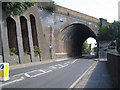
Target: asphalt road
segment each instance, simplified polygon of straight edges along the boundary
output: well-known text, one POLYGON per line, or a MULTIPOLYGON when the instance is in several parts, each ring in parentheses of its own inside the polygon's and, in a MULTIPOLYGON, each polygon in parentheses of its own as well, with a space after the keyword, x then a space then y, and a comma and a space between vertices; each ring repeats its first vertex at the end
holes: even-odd
POLYGON ((6 82, 3 82, 0 86, 2 86, 2 88, 70 88, 79 77, 92 65, 95 61, 91 59, 69 59, 71 60, 67 60, 58 62, 54 62, 47 64, 39 65, 26 68, 19 69, 10 71, 10 81, 6 82))

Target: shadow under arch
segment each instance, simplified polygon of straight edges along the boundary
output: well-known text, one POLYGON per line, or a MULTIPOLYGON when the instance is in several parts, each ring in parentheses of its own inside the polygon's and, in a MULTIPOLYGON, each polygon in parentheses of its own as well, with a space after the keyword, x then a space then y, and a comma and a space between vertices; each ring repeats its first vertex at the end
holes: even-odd
POLYGON ((9 49, 14 48, 18 51, 17 37, 16 28, 16 23, 14 19, 10 17, 7 17, 6 22, 7 20, 7 26, 8 32, 8 36, 9 48, 11 48, 9 49))
POLYGON ((38 38, 37 34, 36 21, 34 15, 30 14, 30 19, 32 32, 33 44, 34 46, 38 46, 38 39, 37 36, 38 38))
POLYGON ((30 14, 30 18, 31 28, 32 37, 34 49, 34 53, 35 57, 39 58, 40 62, 41 61, 40 48, 38 42, 38 37, 37 33, 39 32, 37 32, 36 21, 35 16, 32 14, 30 14))
POLYGON ((26 62, 32 62, 32 58, 31 60, 30 56, 31 58, 30 45, 28 33, 28 27, 27 20, 24 16, 20 16, 20 22, 21 26, 22 38, 23 44, 24 54, 25 52, 24 56, 26 56, 25 59, 27 56, 26 62))
POLYGON ((9 47, 9 53, 11 57, 10 58, 9 63, 12 64, 16 64, 20 63, 20 59, 18 47, 17 35, 17 31, 16 28, 17 30, 16 26, 16 22, 12 17, 8 17, 6 18, 7 28, 8 39, 9 47))
POLYGON ((85 40, 89 38, 90 37, 94 38, 98 44, 98 40, 97 37, 93 31, 87 26, 83 24, 79 23, 74 23, 70 25, 69 25, 62 30, 61 31, 61 36, 62 34, 61 39, 64 40, 64 46, 69 57, 77 57, 82 56, 82 46, 85 40))

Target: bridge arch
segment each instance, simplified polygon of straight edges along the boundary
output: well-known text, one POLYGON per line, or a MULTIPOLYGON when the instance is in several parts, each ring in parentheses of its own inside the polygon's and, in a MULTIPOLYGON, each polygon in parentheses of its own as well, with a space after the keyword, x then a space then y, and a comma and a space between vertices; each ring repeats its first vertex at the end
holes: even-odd
POLYGON ((60 31, 62 31, 68 27, 72 25, 79 24, 85 25, 86 26, 91 29, 94 33, 96 36, 98 32, 98 24, 96 23, 88 22, 84 22, 80 21, 82 22, 75 22, 67 23, 61 27, 60 31))
POLYGON ((81 56, 82 54, 82 46, 85 40, 86 40, 90 37, 94 38, 98 44, 97 36, 96 35, 91 28, 90 29, 87 25, 79 23, 73 23, 67 26, 63 29, 62 28, 60 37, 62 40, 63 42, 64 40, 64 46, 63 46, 65 49, 68 55, 68 56, 72 56, 76 57, 77 56, 81 56))

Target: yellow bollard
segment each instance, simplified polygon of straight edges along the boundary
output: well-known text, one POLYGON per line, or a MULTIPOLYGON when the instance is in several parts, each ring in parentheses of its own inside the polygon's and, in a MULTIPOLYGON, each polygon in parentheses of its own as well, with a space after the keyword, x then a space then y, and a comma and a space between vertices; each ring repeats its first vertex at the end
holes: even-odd
POLYGON ((8 81, 9 79, 9 63, 0 63, 0 81, 8 81))

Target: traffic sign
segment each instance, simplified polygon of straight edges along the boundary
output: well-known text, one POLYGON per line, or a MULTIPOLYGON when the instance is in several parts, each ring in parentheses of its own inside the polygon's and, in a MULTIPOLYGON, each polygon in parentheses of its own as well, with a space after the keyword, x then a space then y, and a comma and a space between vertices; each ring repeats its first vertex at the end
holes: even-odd
POLYGON ((4 64, 0 64, 0 69, 4 69, 4 64))
POLYGON ((0 63, 0 81, 5 81, 9 80, 9 63, 0 63))

